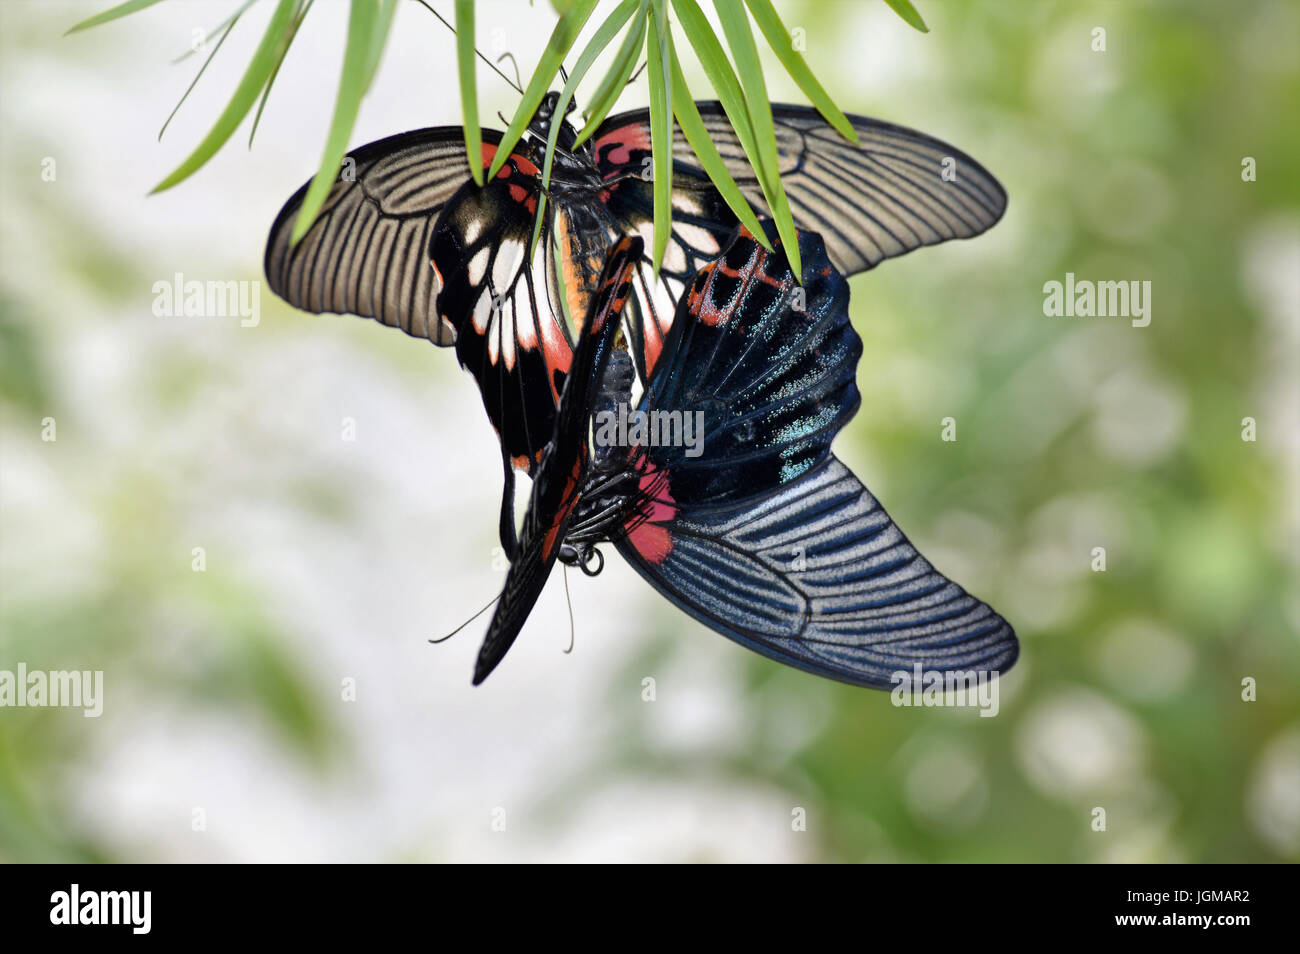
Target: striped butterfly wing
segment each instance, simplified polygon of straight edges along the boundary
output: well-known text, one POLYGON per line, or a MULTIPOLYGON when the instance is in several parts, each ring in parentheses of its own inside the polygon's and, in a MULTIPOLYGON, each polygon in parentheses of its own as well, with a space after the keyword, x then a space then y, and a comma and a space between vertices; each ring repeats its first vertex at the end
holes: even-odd
POLYGON ((556 561, 569 521, 581 496, 589 461, 588 429, 604 372, 621 325, 624 307, 630 295, 633 269, 643 253, 641 239, 626 236, 609 249, 582 325, 572 367, 561 396, 552 437, 547 444, 535 476, 518 548, 475 666, 473 684, 480 684, 501 660, 516 639, 537 600, 556 561))
MULTIPOLYGON (((310 182, 304 184, 284 206, 271 229, 263 264, 270 289, 294 306, 313 313, 343 313, 372 318, 442 346, 454 343, 454 330, 438 321, 435 305, 437 283, 429 261, 429 243, 437 216, 470 176, 461 127, 438 127, 402 133, 361 147, 348 154, 317 219, 297 246, 289 239, 310 182)), ((484 129, 483 140, 493 148, 501 134, 484 129)))
MULTIPOLYGON (((918 131, 867 117, 848 115, 861 143, 848 142, 812 107, 776 104, 772 105, 782 179, 797 226, 822 235, 831 264, 849 276, 922 246, 979 235, 998 221, 1006 207, 1006 194, 999 183, 981 164, 959 149, 918 131)), ((770 214, 758 182, 721 105, 716 102, 697 103, 707 131, 743 193, 760 215, 770 214)), ((640 110, 609 118, 596 134, 635 140, 648 126, 648 111, 640 110)), ((674 127, 674 155, 679 162, 698 165, 697 158, 678 127, 674 127)))
POLYGON ((615 544, 636 570, 671 601, 708 626, 753 650, 798 668, 853 684, 889 689, 893 674, 919 663, 927 669, 1005 671, 1015 661, 1019 646, 1007 622, 941 574, 919 554, 859 480, 828 451, 832 439, 858 408, 854 378, 862 344, 849 322, 847 282, 830 265, 825 248, 816 235, 800 234, 805 283, 798 288, 783 255, 768 253, 742 231, 722 256, 698 275, 679 310, 662 362, 653 375, 639 409, 648 412, 698 414, 704 423, 697 457, 686 444, 645 448, 638 463, 643 498, 615 544))

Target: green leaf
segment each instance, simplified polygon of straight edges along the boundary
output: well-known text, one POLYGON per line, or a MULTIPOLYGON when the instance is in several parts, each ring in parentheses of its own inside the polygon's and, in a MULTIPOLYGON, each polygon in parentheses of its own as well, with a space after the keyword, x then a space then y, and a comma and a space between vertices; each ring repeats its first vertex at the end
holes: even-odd
MULTIPOLYGON (((365 89, 369 89, 377 71, 392 23, 397 5, 397 0, 381 0, 379 19, 372 40, 372 45, 366 74, 365 89)), ((309 6, 312 0, 307 0, 309 6)))
POLYGON ((675 51, 672 50, 672 83, 674 110, 680 127, 704 169, 723 198, 742 223, 765 248, 772 249, 769 241, 749 203, 736 183, 708 133, 688 87, 675 51))
POLYGON ((242 8, 224 27, 219 37, 193 79, 163 124, 158 134, 158 140, 161 141, 166 129, 196 86, 209 65, 231 32, 238 21, 242 8))
POLYGON ((648 24, 648 0, 640 0, 636 18, 626 34, 623 42, 609 70, 598 86, 584 113, 588 118, 586 123, 576 137, 575 146, 584 142, 591 136, 604 120, 622 94, 635 68, 636 61, 644 47, 645 35, 648 24))
POLYGON ((745 0, 753 17, 774 53, 800 88, 828 122, 850 141, 856 144, 860 141, 855 129, 816 78, 803 57, 794 47, 790 32, 781 20, 770 0, 745 0))
POLYGON ((779 172, 779 156, 776 144, 774 123, 761 66, 748 19, 740 0, 715 0, 715 7, 736 63, 736 71, 740 78, 756 145, 758 162, 755 167, 787 257, 797 279, 803 275, 795 227, 779 172))
POLYGON ((465 143, 468 167, 476 184, 481 187, 484 183, 482 161, 481 129, 478 116, 475 59, 476 54, 474 0, 456 0, 455 11, 458 69, 465 143))
POLYGON ((909 0, 884 0, 905 22, 921 32, 928 33, 929 29, 915 8, 909 0))
MULTIPOLYGON (((217 34, 223 31, 257 0, 245 0, 237 9, 218 25, 208 32, 208 36, 217 34)), ((170 62, 176 64, 184 61, 199 50, 192 44, 191 48, 170 62)))
POLYGON ((283 63, 285 57, 307 13, 315 0, 300 0, 301 7, 296 16, 287 41, 281 48, 274 67, 262 92, 250 131, 248 146, 252 147, 253 141, 270 94, 283 63))
POLYGON ((208 161, 229 138, 252 107, 280 56, 280 49, 288 42, 296 0, 281 0, 273 13, 264 35, 231 99, 208 134, 188 157, 168 176, 151 190, 151 194, 170 188, 187 178, 208 161))
POLYGON ((667 21, 667 0, 652 0, 654 19, 653 28, 647 31, 647 65, 649 93, 649 110, 652 142, 653 216, 654 221, 652 262, 656 276, 671 233, 672 217, 672 88, 671 54, 672 40, 667 21))
POLYGON ((559 68, 596 5, 596 0, 576 0, 561 16, 551 35, 546 48, 526 88, 520 103, 497 149, 488 177, 495 177, 526 129, 549 86, 557 74, 559 68))
POLYGON ((758 175, 757 152, 752 129, 740 84, 711 26, 694 0, 672 0, 685 33, 692 45, 699 61, 716 93, 748 159, 758 175))
POLYGON ((747 155, 752 160, 754 156, 752 131, 740 83, 710 24, 695 0, 673 0, 673 7, 704 71, 739 137, 747 155))
POLYGON ((563 123, 559 119, 563 117, 577 87, 601 52, 605 49, 636 10, 641 0, 623 0, 622 4, 611 13, 585 47, 562 90, 556 108, 556 121, 552 122, 545 153, 542 178, 542 192, 538 205, 530 248, 535 248, 544 214, 546 199, 546 191, 549 187, 553 165, 554 152, 563 123))
POLYGON ((126 0, 126 1, 108 10, 79 22, 65 32, 65 36, 120 18, 144 9, 155 4, 161 0, 126 0))
POLYGON ((339 169, 367 85, 373 39, 380 20, 379 9, 372 0, 352 0, 344 59, 332 122, 319 169, 305 196, 291 235, 291 243, 297 243, 310 227, 329 193, 339 169))

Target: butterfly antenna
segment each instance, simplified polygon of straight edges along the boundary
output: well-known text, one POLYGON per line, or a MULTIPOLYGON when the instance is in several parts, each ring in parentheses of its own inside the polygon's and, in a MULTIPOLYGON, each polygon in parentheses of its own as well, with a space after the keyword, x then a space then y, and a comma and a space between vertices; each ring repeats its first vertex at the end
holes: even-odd
POLYGON ((570 622, 570 642, 568 647, 564 651, 565 654, 569 654, 573 651, 575 643, 575 628, 574 619, 567 577, 567 564, 562 566, 562 572, 566 597, 566 602, 568 606, 570 622))
MULTIPOLYGON (((480 51, 476 49, 476 55, 513 88, 521 95, 523 95, 522 84, 512 80, 480 51)), ((455 27, 425 0, 415 0, 428 10, 454 34, 456 33, 455 27)))
POLYGON ((499 593, 473 615, 445 636, 437 639, 429 639, 428 642, 432 644, 438 644, 447 641, 484 613, 500 599, 504 590, 499 593))
POLYGON ((567 84, 569 80, 569 77, 562 63, 559 66, 559 74, 561 78, 562 83, 567 84))
POLYGON ((509 52, 504 52, 497 60, 498 63, 507 58, 509 58, 516 75, 516 83, 522 95, 522 84, 519 70, 517 62, 513 54, 509 52))
POLYGON ((631 85, 640 75, 644 71, 648 64, 648 60, 645 60, 628 79, 626 85, 631 85))

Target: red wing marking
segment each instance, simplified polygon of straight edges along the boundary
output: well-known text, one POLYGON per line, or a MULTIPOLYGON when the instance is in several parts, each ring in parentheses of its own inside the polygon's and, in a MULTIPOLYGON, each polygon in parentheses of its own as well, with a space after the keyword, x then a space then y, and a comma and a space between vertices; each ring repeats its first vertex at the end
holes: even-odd
MULTIPOLYGON (((639 124, 630 124, 613 130, 594 142, 596 155, 605 157, 605 161, 616 166, 628 165, 632 160, 631 149, 649 152, 652 148, 648 128, 639 124), (601 151, 606 147, 610 147, 608 154, 601 151)), ((616 170, 606 174, 611 175, 618 174, 616 170)))
POLYGON ((666 475, 652 469, 641 476, 639 486, 646 498, 647 506, 639 511, 636 524, 628 531, 628 539, 641 556, 653 563, 660 564, 667 558, 673 547, 671 532, 663 525, 675 517, 677 510, 675 503, 668 489, 666 475))
POLYGON ((558 534, 578 501, 579 495, 576 491, 577 484, 581 474, 583 461, 580 457, 574 464, 573 470, 568 476, 562 502, 554 519, 546 533, 543 541, 542 560, 548 561, 558 538, 558 534))

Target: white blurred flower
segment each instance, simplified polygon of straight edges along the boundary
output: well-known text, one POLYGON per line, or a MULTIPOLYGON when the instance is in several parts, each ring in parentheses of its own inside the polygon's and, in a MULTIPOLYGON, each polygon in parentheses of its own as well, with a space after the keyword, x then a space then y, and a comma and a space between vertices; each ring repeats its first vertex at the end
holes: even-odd
POLYGON ((1024 715, 1018 734, 1016 749, 1022 769, 1032 784, 1045 794, 1071 801, 1125 784, 1138 777, 1144 760, 1142 731, 1138 722, 1125 711, 1098 694, 1082 688, 1069 688, 1034 706, 1024 715))
POLYGON ((1246 797, 1246 811, 1252 825, 1261 838, 1275 850, 1284 855, 1300 855, 1300 726, 1288 731, 1267 746, 1256 764, 1246 797))

